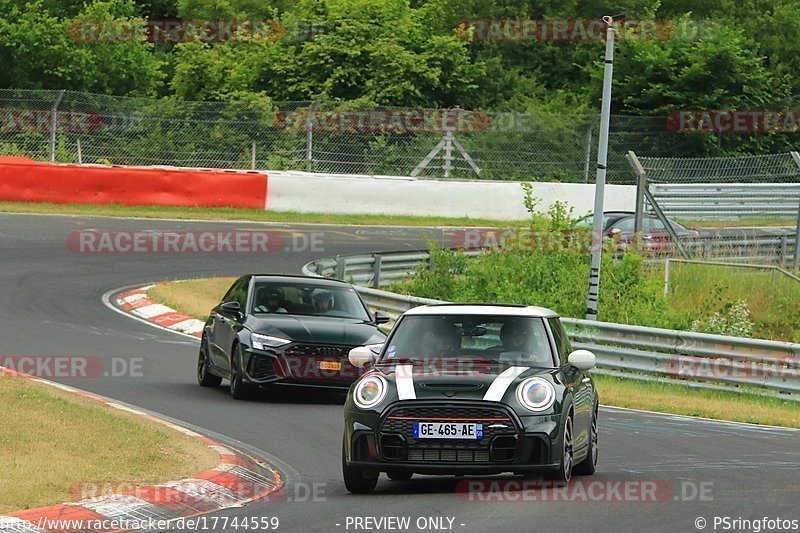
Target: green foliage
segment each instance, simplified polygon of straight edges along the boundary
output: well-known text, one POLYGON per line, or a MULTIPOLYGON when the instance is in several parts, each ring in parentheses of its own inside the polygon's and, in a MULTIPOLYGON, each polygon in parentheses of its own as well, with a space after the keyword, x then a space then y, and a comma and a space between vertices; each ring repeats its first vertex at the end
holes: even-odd
MULTIPOLYGON (((435 246, 430 247, 433 260, 430 268, 420 267, 409 281, 394 288, 408 294, 457 302, 484 302, 494 300, 499 303, 537 305, 551 308, 564 316, 584 318, 589 268, 589 255, 570 250, 546 252, 526 250, 510 241, 500 250, 490 250, 473 259, 458 251, 443 250, 435 246)), ((645 272, 643 258, 629 253, 617 262, 611 254, 606 254, 602 261, 599 319, 605 321, 663 327, 687 328, 692 321, 671 311, 661 293, 660 284, 645 272)))
POLYGON ((744 337, 751 337, 754 325, 751 319, 751 312, 745 300, 739 300, 734 303, 729 303, 706 319, 698 319, 692 325, 692 330, 707 333, 744 337))

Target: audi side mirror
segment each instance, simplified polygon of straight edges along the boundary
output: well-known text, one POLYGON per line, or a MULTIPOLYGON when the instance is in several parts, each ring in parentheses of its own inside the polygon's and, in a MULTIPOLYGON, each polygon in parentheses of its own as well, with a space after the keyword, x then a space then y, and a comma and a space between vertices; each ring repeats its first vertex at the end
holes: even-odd
POLYGON ((388 314, 382 311, 375 311, 375 323, 378 324, 384 324, 390 322, 391 318, 388 314))

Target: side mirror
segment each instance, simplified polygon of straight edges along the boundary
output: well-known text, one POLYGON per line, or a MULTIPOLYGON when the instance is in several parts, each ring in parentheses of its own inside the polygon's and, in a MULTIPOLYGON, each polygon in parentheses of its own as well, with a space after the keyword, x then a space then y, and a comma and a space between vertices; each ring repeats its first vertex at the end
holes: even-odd
POLYGON ((613 235, 617 235, 621 233, 623 231, 619 228, 614 228, 611 230, 611 234, 613 235))
POLYGON ((596 357, 594 353, 588 350, 580 349, 570 353, 568 357, 568 363, 579 370, 586 371, 593 369, 596 365, 596 357))
POLYGON ((382 311, 375 311, 375 323, 378 324, 384 324, 390 322, 391 318, 388 314, 382 311))
POLYGON ((222 303, 219 307, 220 310, 226 313, 237 315, 241 314, 241 308, 239 302, 235 301, 226 302, 222 303))
POLYGON ((357 368, 363 368, 366 364, 371 363, 375 360, 376 356, 375 354, 369 346, 359 346, 350 350, 348 357, 350 363, 357 368))

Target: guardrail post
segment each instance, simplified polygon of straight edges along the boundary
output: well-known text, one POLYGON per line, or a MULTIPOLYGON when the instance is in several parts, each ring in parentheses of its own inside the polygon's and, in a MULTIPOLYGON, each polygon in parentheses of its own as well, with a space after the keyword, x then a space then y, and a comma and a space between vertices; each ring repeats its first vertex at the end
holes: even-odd
POLYGON ((336 265, 335 268, 335 278, 340 280, 344 280, 345 274, 346 260, 340 256, 338 254, 335 258, 336 265))
POLYGON ((664 295, 665 299, 668 295, 669 291, 670 267, 670 263, 671 259, 667 257, 665 264, 665 278, 664 291, 664 295))
POLYGON ((374 258, 373 267, 373 288, 379 288, 380 284, 380 280, 382 263, 382 254, 373 254, 373 260, 374 258))
POLYGON ((82 154, 80 138, 76 138, 77 156, 77 161, 79 165, 82 164, 82 154))
POLYGON ((253 141, 251 147, 251 169, 254 170, 256 169, 256 143, 257 142, 253 141))

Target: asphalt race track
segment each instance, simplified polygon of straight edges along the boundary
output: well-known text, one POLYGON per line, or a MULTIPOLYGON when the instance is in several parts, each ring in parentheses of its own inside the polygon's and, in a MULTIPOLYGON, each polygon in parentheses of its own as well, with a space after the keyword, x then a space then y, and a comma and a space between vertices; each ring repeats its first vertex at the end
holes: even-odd
POLYGON ((703 517, 712 532, 714 517, 800 519, 800 482, 797 475, 800 458, 800 432, 648 414, 608 408, 601 409, 599 470, 594 478, 575 478, 583 482, 601 480, 605 487, 619 487, 619 481, 654 482, 673 491, 655 501, 521 501, 523 493, 507 492, 484 501, 469 501, 469 495, 454 493, 461 479, 417 476, 409 482, 392 482, 383 477, 375 494, 357 496, 346 493, 340 476, 341 410, 342 396, 301 392, 264 393, 250 403, 231 400, 226 385, 216 391, 200 388, 195 382, 196 341, 124 317, 105 307, 101 297, 111 289, 155 281, 203 276, 238 275, 249 271, 298 273, 302 265, 313 258, 370 251, 422 248, 428 236, 446 241, 448 232, 432 230, 318 226, 293 226, 0 214, 0 356, 93 355, 105 360, 142 358, 142 374, 59 381, 166 415, 246 447, 284 467, 288 500, 253 504, 220 514, 231 517, 278 516, 281 531, 355 531, 353 517, 411 517, 410 531, 417 531, 418 517, 452 518, 452 531, 547 531, 582 528, 593 531, 697 531, 696 518, 703 517), (324 250, 303 250, 302 246, 265 255, 237 254, 93 254, 72 252, 67 245, 69 233, 90 228, 108 231, 271 229, 293 235, 316 233, 324 250))

